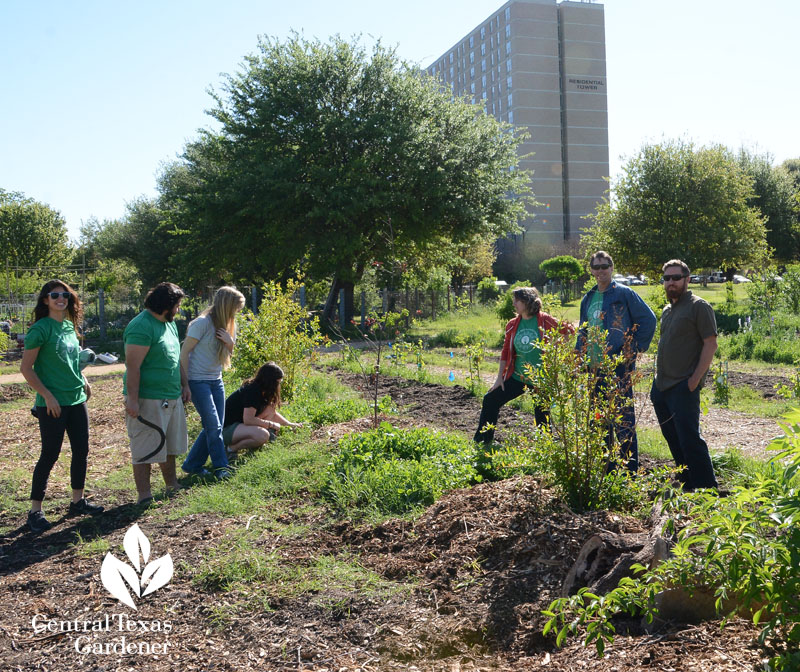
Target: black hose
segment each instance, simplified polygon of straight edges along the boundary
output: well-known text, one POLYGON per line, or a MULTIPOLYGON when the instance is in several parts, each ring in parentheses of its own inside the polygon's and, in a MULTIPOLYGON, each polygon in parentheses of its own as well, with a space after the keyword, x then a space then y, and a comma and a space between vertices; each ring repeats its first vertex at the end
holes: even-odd
POLYGON ((145 425, 157 431, 160 436, 160 441, 158 447, 153 451, 136 462, 140 464, 151 458, 160 452, 164 447, 166 440, 166 436, 161 427, 144 419, 140 414, 136 418, 145 425))

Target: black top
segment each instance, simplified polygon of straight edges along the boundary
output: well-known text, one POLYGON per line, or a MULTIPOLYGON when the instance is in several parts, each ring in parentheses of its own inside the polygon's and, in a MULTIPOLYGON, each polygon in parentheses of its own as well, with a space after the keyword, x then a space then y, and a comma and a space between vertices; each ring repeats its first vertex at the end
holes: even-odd
POLYGON ((265 409, 267 404, 261 393, 259 386, 255 384, 243 385, 228 397, 225 404, 225 409, 224 426, 226 427, 232 424, 243 422, 243 413, 245 408, 256 408, 256 416, 265 409))

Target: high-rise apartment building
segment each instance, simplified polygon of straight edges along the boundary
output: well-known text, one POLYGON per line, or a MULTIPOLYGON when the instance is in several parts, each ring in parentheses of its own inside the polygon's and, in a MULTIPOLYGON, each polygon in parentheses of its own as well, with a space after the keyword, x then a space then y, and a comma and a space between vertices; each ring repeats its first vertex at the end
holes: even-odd
POLYGON ((541 206, 534 209, 523 223, 526 241, 550 245, 577 238, 588 223, 583 217, 594 210, 607 188, 605 178, 609 173, 608 130, 604 17, 604 6, 588 0, 509 0, 427 68, 428 73, 439 78, 458 96, 466 96, 476 103, 482 103, 487 113, 520 127, 527 127, 530 137, 520 148, 521 155, 535 153, 519 163, 521 168, 533 170, 532 189, 541 206))

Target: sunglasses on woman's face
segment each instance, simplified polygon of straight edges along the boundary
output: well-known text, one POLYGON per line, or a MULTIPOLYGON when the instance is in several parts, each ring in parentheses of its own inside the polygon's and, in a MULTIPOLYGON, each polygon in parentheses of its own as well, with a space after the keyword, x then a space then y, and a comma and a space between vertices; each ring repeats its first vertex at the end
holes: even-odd
POLYGON ((52 299, 58 299, 59 297, 67 299, 71 296, 70 292, 66 291, 59 292, 57 291, 52 291, 47 295, 52 299))

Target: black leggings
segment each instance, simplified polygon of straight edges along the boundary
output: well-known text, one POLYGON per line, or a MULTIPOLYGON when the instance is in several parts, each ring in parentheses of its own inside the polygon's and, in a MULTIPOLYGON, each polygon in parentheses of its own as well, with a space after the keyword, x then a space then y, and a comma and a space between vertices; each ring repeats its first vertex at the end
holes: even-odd
POLYGON ((65 432, 69 438, 72 455, 70 471, 72 490, 80 490, 84 488, 87 465, 89 429, 89 421, 86 403, 69 406, 61 406, 61 412, 58 418, 48 415, 46 407, 36 406, 42 444, 41 455, 34 469, 30 500, 43 501, 50 473, 60 454, 65 432))
MULTIPOLYGON (((478 428, 473 440, 488 446, 492 443, 494 436, 494 429, 483 429, 487 424, 496 425, 498 419, 500 408, 510 401, 522 395, 526 390, 526 385, 513 377, 503 382, 503 388, 498 387, 484 395, 478 428)), ((536 405, 534 417, 537 425, 549 423, 549 413, 536 405)))

